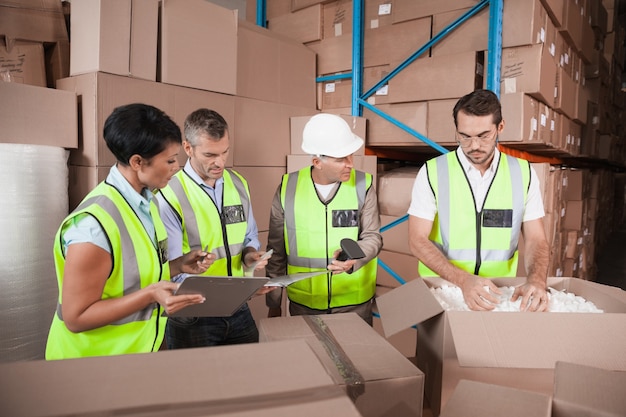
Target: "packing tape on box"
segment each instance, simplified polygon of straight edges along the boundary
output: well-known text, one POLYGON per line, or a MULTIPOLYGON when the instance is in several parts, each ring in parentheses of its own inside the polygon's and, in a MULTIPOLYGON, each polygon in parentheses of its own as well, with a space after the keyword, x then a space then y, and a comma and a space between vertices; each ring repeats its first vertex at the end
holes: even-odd
POLYGON ((320 316, 312 315, 303 315, 305 321, 322 345, 335 365, 336 368, 346 384, 348 396, 355 402, 357 398, 365 392, 365 380, 345 352, 341 347, 329 328, 320 316))

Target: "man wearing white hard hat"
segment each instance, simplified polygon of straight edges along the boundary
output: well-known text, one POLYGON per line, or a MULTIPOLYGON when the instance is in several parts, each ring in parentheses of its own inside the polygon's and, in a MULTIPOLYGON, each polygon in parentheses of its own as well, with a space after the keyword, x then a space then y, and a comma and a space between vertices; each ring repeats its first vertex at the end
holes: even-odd
MULTIPOLYGON (((312 117, 304 127, 302 149, 312 156, 312 165, 297 171, 284 175, 273 200, 271 212, 267 250, 274 251, 266 267, 267 276, 273 277, 301 272, 323 271, 327 273, 291 284, 287 289, 289 300, 289 311, 291 315, 325 314, 344 312, 355 312, 371 325, 372 321, 372 304, 375 293, 377 264, 376 259, 382 245, 377 197, 371 174, 353 169, 353 154, 363 146, 363 139, 354 134, 345 120, 340 116, 329 114, 319 114, 312 117), (344 239, 355 240, 365 256, 359 259, 337 260, 341 251, 340 242, 344 239)), ((281 291, 274 291, 265 295, 270 317, 281 315, 281 291)))

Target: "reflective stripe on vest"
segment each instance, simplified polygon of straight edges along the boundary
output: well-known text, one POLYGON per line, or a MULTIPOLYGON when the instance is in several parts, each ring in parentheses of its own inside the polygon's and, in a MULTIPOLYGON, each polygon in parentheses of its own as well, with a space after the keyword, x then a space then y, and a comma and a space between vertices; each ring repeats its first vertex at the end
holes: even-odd
MULTIPOLYGON (((433 242, 452 263, 471 273, 476 273, 482 276, 515 276, 517 265, 517 250, 526 199, 530 178, 530 167, 527 161, 502 154, 495 174, 481 209, 477 213, 472 191, 455 151, 428 162, 429 181, 436 197, 438 211, 430 237, 433 242)), ((426 276, 435 274, 420 262, 420 274, 426 276)))
MULTIPOLYGON (((349 180, 340 184, 338 190, 331 200, 325 203, 320 200, 311 177, 310 166, 282 177, 281 200, 284 212, 284 225, 285 243, 289 274, 314 270, 325 271, 342 238, 358 240, 359 234, 358 220, 364 203, 366 191, 371 186, 372 176, 353 169, 349 180)), ((294 283, 287 287, 288 296, 291 301, 314 309, 323 310, 336 307, 361 304, 374 297, 376 281, 376 257, 353 273, 327 274, 294 283)))
POLYGON ((224 182, 222 206, 222 215, 218 210, 215 203, 204 189, 183 171, 179 171, 171 180, 168 186, 160 191, 171 206, 177 212, 183 226, 183 253, 193 249, 204 249, 207 245, 210 252, 216 255, 216 259, 211 266, 203 275, 224 275, 243 276, 243 269, 241 259, 249 215, 250 207, 250 199, 247 184, 239 174, 232 170, 226 169, 223 176, 224 182), (224 211, 231 207, 237 208, 241 206, 243 216, 240 221, 228 223, 225 219, 224 211), (230 275, 228 269, 228 262, 232 262, 230 275), (224 226, 226 230, 226 236, 222 236, 224 226), (224 245, 228 241, 228 250, 224 245))
POLYGON ((68 215, 57 232, 54 253, 59 292, 57 311, 53 319, 46 348, 46 359, 60 359, 76 357, 110 355, 148 352, 158 350, 163 339, 166 320, 160 318, 160 306, 156 303, 152 303, 141 311, 133 313, 113 323, 94 329, 78 333, 70 332, 63 322, 61 302, 65 264, 65 256, 61 236, 67 225, 72 219, 81 214, 87 214, 96 219, 101 226, 109 242, 111 249, 112 269, 103 289, 102 300, 124 297, 161 280, 170 280, 170 271, 166 253, 167 243, 167 233, 159 215, 156 200, 152 200, 150 208, 156 236, 149 236, 140 220, 124 198, 113 186, 102 182, 90 193, 75 211, 68 215), (154 237, 157 243, 155 248, 154 237))

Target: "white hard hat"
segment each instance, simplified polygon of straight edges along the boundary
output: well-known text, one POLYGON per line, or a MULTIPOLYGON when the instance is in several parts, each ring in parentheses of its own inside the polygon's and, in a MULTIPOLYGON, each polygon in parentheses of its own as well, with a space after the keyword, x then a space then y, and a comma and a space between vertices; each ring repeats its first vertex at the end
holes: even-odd
POLYGON ((338 158, 342 158, 352 154, 363 146, 364 140, 353 133, 349 125, 342 117, 332 114, 321 113, 312 117, 306 124, 303 131, 303 140, 301 148, 306 153, 313 155, 324 155, 338 158))

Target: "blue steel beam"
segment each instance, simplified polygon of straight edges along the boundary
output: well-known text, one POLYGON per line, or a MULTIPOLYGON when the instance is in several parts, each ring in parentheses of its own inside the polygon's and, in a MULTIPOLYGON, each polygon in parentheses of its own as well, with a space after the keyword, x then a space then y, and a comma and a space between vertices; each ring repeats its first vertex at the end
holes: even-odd
POLYGON ((360 98, 362 90, 363 53, 363 22, 364 18, 363 7, 364 0, 353 0, 353 32, 352 55, 352 105, 351 112, 352 116, 362 116, 362 110, 358 100, 360 98))
POLYGON ((266 0, 257 0, 256 15, 256 24, 259 26, 263 27, 267 27, 266 3, 266 0))
POLYGON ((358 99, 360 104, 381 117, 386 120, 403 130, 421 140, 425 143, 437 150, 443 154, 449 152, 447 149, 429 139, 415 130, 378 109, 364 100, 358 99))
POLYGON ((490 0, 490 5, 488 51, 487 74, 487 89, 492 90, 499 98, 500 92, 502 46, 502 26, 503 4, 503 0, 490 0))

